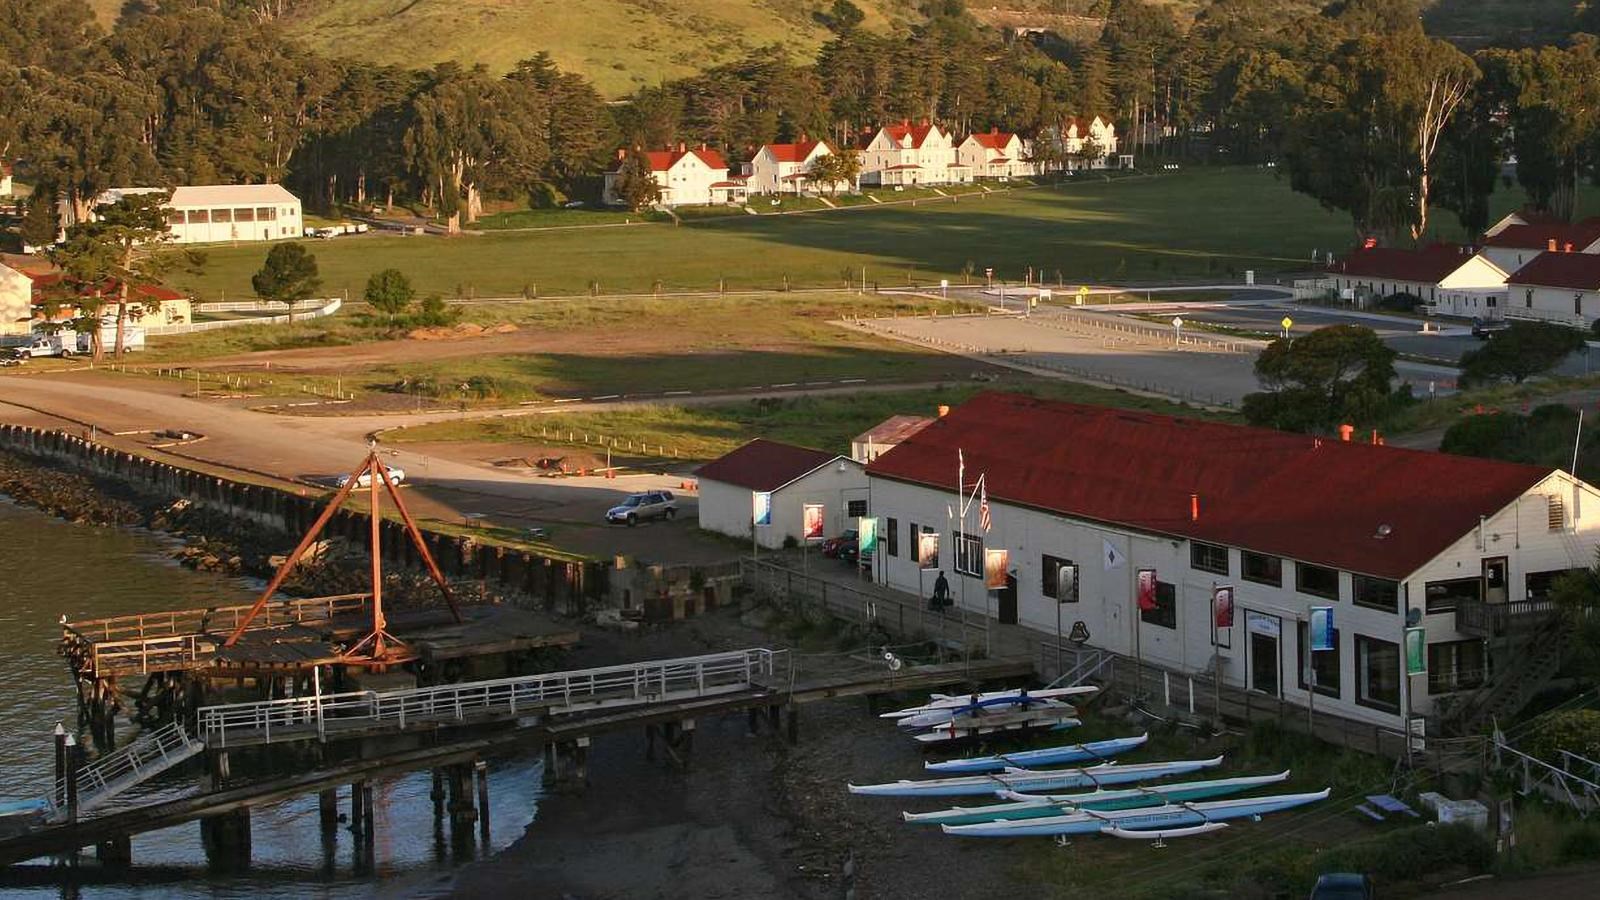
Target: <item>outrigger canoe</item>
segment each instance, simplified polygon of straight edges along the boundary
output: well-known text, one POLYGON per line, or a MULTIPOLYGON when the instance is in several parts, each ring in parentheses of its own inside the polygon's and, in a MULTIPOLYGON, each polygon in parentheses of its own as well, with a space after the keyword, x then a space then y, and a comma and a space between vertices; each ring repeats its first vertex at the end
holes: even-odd
POLYGON ((960 708, 973 705, 975 701, 981 703, 988 701, 1005 700, 1019 701, 1025 696, 1031 699, 1056 699, 1075 696, 1085 696, 1097 692, 1099 688, 1092 685, 1080 685, 1071 687, 1033 690, 1023 689, 960 695, 932 694, 928 704, 880 714, 880 718, 899 719, 936 710, 960 708))
POLYGON ((1148 809, 1105 811, 1081 810, 1059 816, 1038 819, 941 826, 945 834, 974 837, 1015 837, 1105 833, 1124 838, 1151 838, 1183 836, 1185 832, 1198 833, 1210 826, 1231 819, 1254 818, 1324 800, 1330 795, 1330 788, 1318 792, 1167 805, 1148 809))
POLYGON ((944 773, 975 773, 999 771, 1009 768, 1029 768, 1051 765, 1059 765, 1087 760, 1106 761, 1124 752, 1135 749, 1147 741, 1148 734, 1138 736, 1067 745, 979 757, 924 763, 928 771, 944 773))
POLYGON ((920 712, 899 718, 896 724, 903 728, 914 729, 938 726, 963 717, 1005 714, 1033 710, 1062 710, 1075 712, 1075 707, 1064 699, 1058 698, 1040 697, 1030 694, 983 699, 960 706, 949 706, 920 712))
POLYGON ((929 743, 956 740, 1003 731, 1011 731, 1050 727, 1072 728, 1082 724, 1076 717, 1077 711, 1072 705, 1055 701, 1047 701, 1037 706, 1019 707, 1005 707, 995 711, 981 711, 966 713, 934 726, 914 738, 920 742, 929 743))
POLYGON ((903 812, 904 821, 920 824, 954 825, 1054 817, 1076 810, 1101 811, 1156 807, 1172 803, 1222 797, 1285 781, 1289 775, 1288 770, 1275 775, 1257 776, 1151 785, 1115 790, 1100 790, 1073 794, 1031 795, 1008 791, 1000 793, 1012 802, 975 807, 960 807, 924 813, 903 812))
POLYGON ((991 795, 1001 791, 1045 791, 1114 784, 1126 784, 1185 774, 1221 765, 1223 758, 1219 756, 1211 759, 1168 761, 1123 765, 1111 763, 1090 767, 1049 770, 1012 769, 999 773, 935 779, 913 780, 908 779, 876 785, 848 785, 849 792, 855 794, 898 797, 991 795))

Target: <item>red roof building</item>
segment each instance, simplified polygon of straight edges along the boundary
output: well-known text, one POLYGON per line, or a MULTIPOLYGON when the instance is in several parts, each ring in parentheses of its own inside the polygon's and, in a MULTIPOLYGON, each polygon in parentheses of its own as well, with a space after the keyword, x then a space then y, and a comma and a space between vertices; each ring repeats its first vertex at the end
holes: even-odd
POLYGON ((1538 255, 1530 262, 1509 276, 1508 282, 1511 286, 1560 288, 1581 291, 1600 291, 1600 254, 1578 253, 1546 252, 1538 255))
POLYGON ((985 474, 989 500, 1141 532, 1200 540, 1390 579, 1404 578, 1551 474, 1542 468, 1147 413, 1042 400, 1018 395, 986 392, 910 436, 867 467, 870 478, 913 483, 953 494, 960 450, 969 480, 985 474))
POLYGON ((837 454, 759 438, 751 441, 726 455, 703 466, 695 473, 703 480, 712 480, 756 491, 775 491, 805 475, 839 458, 837 454))
POLYGON ((857 525, 859 518, 870 514, 866 473, 860 464, 838 454, 758 438, 699 469, 699 525, 703 529, 758 542, 763 546, 774 548, 807 540, 802 526, 807 520, 806 507, 819 507, 822 532, 812 538, 833 537, 857 525), (766 523, 754 526, 759 508, 765 510, 766 523))

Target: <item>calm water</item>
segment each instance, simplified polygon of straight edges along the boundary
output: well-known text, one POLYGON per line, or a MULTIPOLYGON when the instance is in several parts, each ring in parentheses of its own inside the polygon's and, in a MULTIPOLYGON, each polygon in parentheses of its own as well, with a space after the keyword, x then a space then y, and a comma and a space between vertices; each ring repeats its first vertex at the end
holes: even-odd
MULTIPOLYGON (((10 503, 0 496, 0 680, 7 689, 0 696, 0 797, 42 796, 51 773, 51 731, 58 720, 73 728, 76 723, 75 695, 64 660, 56 653, 60 618, 91 618, 142 611, 249 602, 254 585, 244 580, 188 571, 169 559, 170 543, 152 534, 71 524, 10 503)), ((356 897, 425 891, 453 865, 450 850, 435 838, 430 800, 431 776, 424 771, 376 783, 375 875, 356 875, 350 834, 342 829, 334 846, 326 846, 320 836, 315 795, 255 809, 252 819, 252 869, 241 876, 213 877, 207 871, 197 822, 133 838, 134 873, 123 883, 85 886, 73 896, 115 898, 251 897, 256 898, 356 897)), ((490 760, 492 852, 519 836, 532 819, 538 798, 541 772, 537 752, 490 760)), ((0 897, 53 897, 69 895, 59 887, 0 887, 0 897)), ((133 733, 132 725, 124 726, 123 742, 133 733)), ((341 791, 341 811, 349 806, 341 791)))

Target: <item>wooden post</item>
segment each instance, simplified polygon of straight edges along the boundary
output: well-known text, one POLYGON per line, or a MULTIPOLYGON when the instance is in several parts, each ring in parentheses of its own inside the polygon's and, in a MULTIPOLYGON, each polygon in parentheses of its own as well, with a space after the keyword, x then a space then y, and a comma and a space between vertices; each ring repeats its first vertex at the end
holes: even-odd
POLYGON ((67 734, 65 740, 65 800, 69 821, 76 821, 78 816, 78 799, 77 780, 79 764, 77 743, 73 735, 67 734))
POLYGON ((324 835, 335 832, 338 825, 337 800, 337 789, 326 789, 319 792, 319 822, 321 830, 324 835))
POLYGON ((798 709, 796 705, 791 702, 788 706, 787 717, 787 742, 791 745, 796 745, 798 742, 798 709))
POLYGON ((63 724, 58 722, 54 731, 54 779, 52 783, 52 802, 59 806, 66 802, 65 791, 65 782, 67 771, 67 734, 63 724))
POLYGON ((474 770, 476 775, 480 838, 487 846, 490 836, 490 816, 487 762, 481 759, 474 762, 474 770))
POLYGON ((350 802, 351 806, 350 821, 350 829, 359 841, 363 836, 365 828, 365 804, 362 796, 365 785, 365 781, 353 781, 350 787, 350 802))

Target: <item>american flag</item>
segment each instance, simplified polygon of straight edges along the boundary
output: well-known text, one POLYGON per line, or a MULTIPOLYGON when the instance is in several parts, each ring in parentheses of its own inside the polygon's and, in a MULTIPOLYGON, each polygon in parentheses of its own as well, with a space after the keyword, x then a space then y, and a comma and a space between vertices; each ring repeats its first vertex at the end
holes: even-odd
POLYGON ((980 497, 980 509, 979 514, 980 522, 980 526, 984 533, 988 533, 991 529, 992 525, 992 518, 985 485, 984 481, 980 479, 979 485, 980 497))

